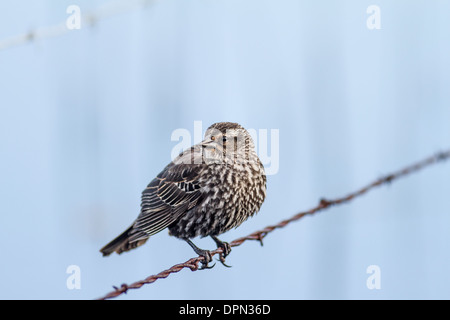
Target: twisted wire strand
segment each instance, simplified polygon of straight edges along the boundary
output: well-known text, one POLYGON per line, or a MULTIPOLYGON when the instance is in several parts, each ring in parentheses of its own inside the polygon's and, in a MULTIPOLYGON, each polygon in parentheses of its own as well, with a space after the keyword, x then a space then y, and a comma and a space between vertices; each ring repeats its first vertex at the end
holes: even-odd
MULTIPOLYGON (((107 18, 132 11, 136 9, 144 9, 155 2, 157 0, 115 0, 102 5, 94 11, 83 14, 81 16, 82 25, 86 25, 90 27, 107 18)), ((24 33, 0 40, 0 51, 8 49, 36 41, 41 40, 58 37, 73 31, 66 27, 66 20, 58 24, 36 28, 24 33)), ((67 13, 63 11, 61 15, 67 18, 67 13)))
MULTIPOLYGON (((383 176, 369 184, 345 196, 331 200, 321 199, 318 205, 309 210, 301 212, 287 219, 283 220, 276 224, 268 226, 260 230, 254 232, 248 235, 234 240, 228 244, 232 247, 236 247, 247 241, 254 240, 258 241, 263 245, 263 239, 270 233, 277 229, 283 228, 289 224, 298 220, 308 215, 312 215, 320 211, 322 211, 332 206, 343 204, 351 201, 356 198, 361 196, 375 188, 391 182, 400 178, 419 171, 431 165, 448 160, 450 157, 450 149, 426 158, 422 160, 390 174, 383 176)), ((126 293, 128 290, 141 288, 143 285, 152 283, 159 279, 166 278, 170 275, 178 272, 184 269, 189 269, 196 272, 199 268, 199 264, 205 259, 200 256, 190 259, 183 263, 177 264, 161 272, 130 284, 123 284, 99 299, 100 300, 105 300, 114 298, 126 293)), ((212 256, 223 253, 222 247, 210 252, 212 256)))

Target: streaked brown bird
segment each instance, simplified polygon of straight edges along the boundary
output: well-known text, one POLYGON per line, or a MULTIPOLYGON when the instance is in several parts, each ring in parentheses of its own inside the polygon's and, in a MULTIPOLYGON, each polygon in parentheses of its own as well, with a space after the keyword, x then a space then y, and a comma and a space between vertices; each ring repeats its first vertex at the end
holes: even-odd
POLYGON ((220 260, 223 264, 231 249, 228 243, 220 241, 217 236, 239 225, 259 211, 266 195, 266 178, 264 168, 255 151, 254 143, 249 133, 237 123, 223 122, 211 125, 207 130, 203 141, 184 151, 169 164, 147 187, 142 193, 141 212, 132 225, 120 235, 100 250, 104 257, 114 252, 119 254, 144 244, 148 238, 166 228, 170 229, 169 234, 186 241, 198 255, 204 257, 203 268, 208 267, 211 257, 210 251, 198 248, 190 239, 198 236, 203 237, 210 236, 219 248, 223 249, 220 260))

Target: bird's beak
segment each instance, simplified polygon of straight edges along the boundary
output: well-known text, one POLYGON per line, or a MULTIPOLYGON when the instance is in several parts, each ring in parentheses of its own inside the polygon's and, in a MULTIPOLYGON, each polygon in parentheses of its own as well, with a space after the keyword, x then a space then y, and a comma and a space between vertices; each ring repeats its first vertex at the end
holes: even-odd
POLYGON ((205 148, 212 146, 214 141, 213 141, 209 139, 207 140, 203 140, 201 143, 202 147, 205 148))

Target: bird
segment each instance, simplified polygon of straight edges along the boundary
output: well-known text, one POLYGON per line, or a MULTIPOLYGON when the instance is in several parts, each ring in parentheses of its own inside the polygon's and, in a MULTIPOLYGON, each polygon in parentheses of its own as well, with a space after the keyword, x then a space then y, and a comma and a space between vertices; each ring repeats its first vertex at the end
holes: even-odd
POLYGON ((186 241, 198 255, 202 257, 202 268, 212 268, 207 264, 212 261, 211 251, 199 248, 190 240, 197 237, 211 237, 219 248, 223 248, 219 259, 226 267, 225 258, 231 251, 230 245, 217 237, 230 229, 236 228, 259 211, 266 197, 266 178, 264 167, 255 150, 254 142, 248 131, 236 122, 219 122, 213 124, 206 130, 203 141, 183 151, 158 174, 142 192, 140 213, 130 227, 100 250, 104 257, 114 253, 120 254, 143 245, 150 237, 167 228, 170 235, 186 241))

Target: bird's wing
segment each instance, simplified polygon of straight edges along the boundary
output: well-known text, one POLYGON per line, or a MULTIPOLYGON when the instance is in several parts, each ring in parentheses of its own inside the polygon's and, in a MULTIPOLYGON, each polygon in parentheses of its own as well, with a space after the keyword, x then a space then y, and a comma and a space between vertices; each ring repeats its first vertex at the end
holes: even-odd
POLYGON ((194 164, 181 161, 183 157, 186 157, 186 152, 182 154, 170 164, 149 184, 142 194, 141 212, 134 224, 130 236, 130 241, 136 241, 143 237, 147 238, 162 230, 178 219, 181 215, 195 206, 201 199, 201 184, 199 180, 201 172, 205 167, 205 164, 194 164))

